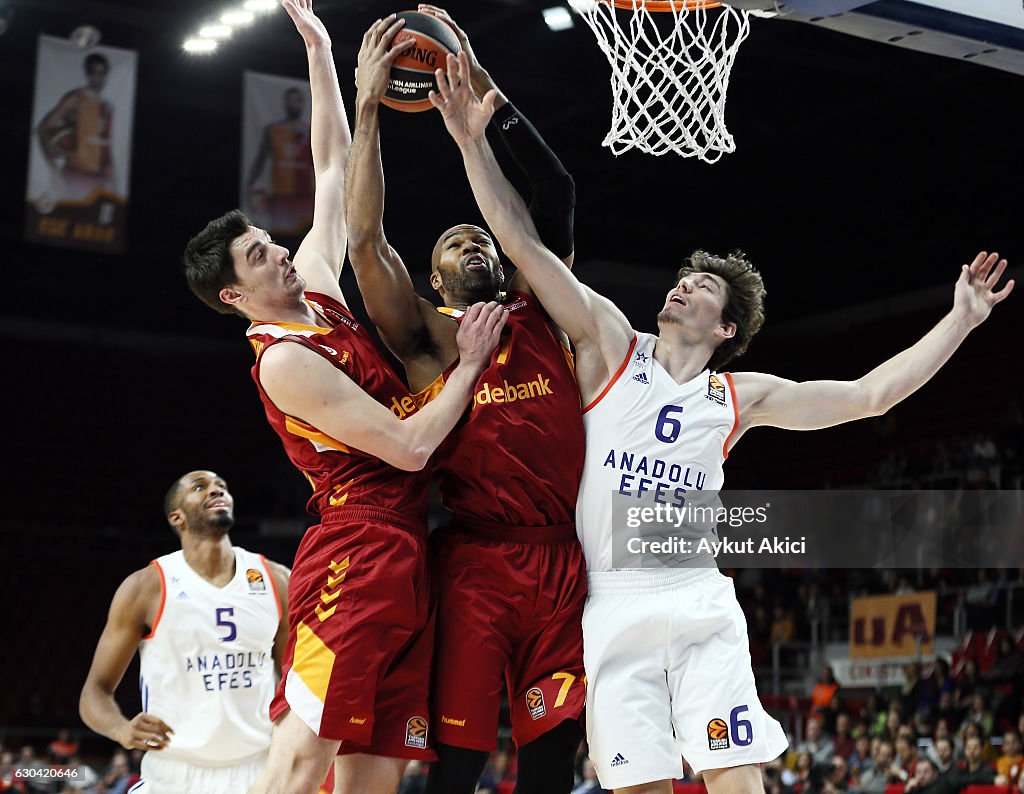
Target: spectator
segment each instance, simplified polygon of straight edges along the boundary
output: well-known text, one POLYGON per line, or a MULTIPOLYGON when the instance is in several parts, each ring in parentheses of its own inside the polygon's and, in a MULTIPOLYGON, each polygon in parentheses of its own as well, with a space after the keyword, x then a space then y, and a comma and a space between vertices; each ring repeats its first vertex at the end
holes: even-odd
POLYGON ((782 644, 791 642, 794 634, 794 624, 791 612, 783 609, 782 604, 776 604, 773 611, 773 620, 771 626, 771 644, 782 644))
POLYGON ((916 743, 916 739, 911 735, 904 734, 898 737, 895 743, 896 762, 901 772, 900 777, 904 782, 914 777, 918 760, 916 743))
POLYGON ((855 740, 852 736, 850 730, 850 717, 848 713, 844 712, 840 712, 836 717, 833 741, 835 753, 840 756, 845 760, 848 760, 855 747, 855 740))
POLYGON ((1021 672, 1021 654, 1009 636, 1000 637, 996 658, 990 668, 986 671, 985 678, 994 684, 1000 683, 1015 682, 1021 672))
POLYGON ((478 784, 477 792, 489 792, 496 794, 499 784, 508 781, 510 778, 508 753, 499 750, 491 754, 488 764, 478 784))
POLYGON ((940 776, 944 776, 956 768, 954 758, 954 748, 952 740, 947 736, 935 740, 929 749, 928 756, 935 764, 937 771, 940 776))
POLYGON ((948 778, 941 777, 935 764, 931 759, 922 758, 918 764, 914 775, 907 783, 905 789, 906 793, 923 794, 952 794, 958 790, 948 778))
POLYGON ((894 698, 885 717, 884 728, 881 735, 893 742, 897 737, 900 729, 903 725, 902 713, 899 699, 894 698))
POLYGON ((836 791, 843 792, 849 788, 850 777, 848 764, 846 760, 843 756, 837 754, 832 757, 830 769, 825 779, 835 787, 836 791))
POLYGON ((972 735, 965 739, 964 746, 964 760, 959 766, 959 772, 955 775, 958 788, 963 788, 970 785, 990 785, 994 782, 995 774, 993 768, 984 762, 982 740, 980 736, 972 735))
POLYGON ((971 697, 981 689, 981 683, 976 662, 970 659, 965 661, 960 673, 956 680, 954 707, 964 712, 969 706, 971 697))
POLYGON ((47 746, 47 753, 51 764, 64 765, 68 764, 70 759, 78 753, 78 743, 71 740, 69 730, 65 728, 58 730, 58 737, 47 746))
POLYGON ((423 794, 426 790, 427 777, 426 774, 426 768, 423 763, 415 760, 411 760, 405 769, 397 794, 423 794))
POLYGON ((812 782, 812 777, 811 775, 814 763, 810 753, 805 750, 798 752, 796 760, 795 775, 792 785, 793 791, 797 794, 810 794, 812 782))
POLYGON ((831 667, 826 664, 821 670, 818 681, 812 691, 811 697, 812 705, 812 711, 819 713, 823 712, 827 708, 834 698, 839 688, 838 684, 835 680, 831 667))
POLYGON ((895 779, 899 783, 899 775, 894 775, 893 762, 894 751, 893 744, 890 740, 883 738, 878 741, 873 754, 871 766, 860 777, 860 788, 867 792, 884 792, 887 784, 895 779))
POLYGON ((595 768, 593 763, 589 758, 585 758, 582 767, 582 781, 572 790, 571 794, 602 794, 603 790, 598 781, 595 768))
POLYGON ((86 764, 76 755, 67 760, 68 766, 76 771, 75 777, 66 779, 64 790, 75 794, 92 794, 97 791, 100 778, 98 774, 93 768, 86 764))
POLYGON ((126 794, 127 790, 138 778, 130 772, 128 755, 123 751, 117 750, 112 757, 110 765, 103 778, 102 785, 105 789, 106 794, 126 794))
POLYGON ((991 735, 993 724, 993 717, 991 712, 987 709, 984 696, 980 692, 976 692, 971 698, 969 708, 961 725, 961 730, 966 729, 967 725, 971 723, 977 725, 985 736, 991 735))
POLYGON ((849 756, 848 761, 851 773, 851 777, 855 780, 859 780, 862 775, 871 765, 871 739, 865 732, 856 737, 854 749, 849 756))
POLYGON ((996 760, 995 769, 997 777, 995 781, 997 785, 1008 785, 1018 780, 1022 771, 1024 771, 1024 755, 1022 755, 1022 744, 1020 734, 1015 731, 1011 730, 1005 733, 1003 739, 1003 754, 996 760))
POLYGON ((905 680, 901 688, 900 694, 901 712, 907 715, 913 715, 918 711, 922 698, 923 685, 921 679, 921 669, 918 663, 914 662, 904 666, 904 674, 905 680))
POLYGON ((947 731, 951 725, 957 725, 961 722, 960 713, 954 706, 954 693, 950 691, 943 691, 939 697, 935 723, 937 733, 940 722, 945 722, 947 731))
POLYGON ((807 752, 810 756, 813 764, 828 765, 835 754, 835 750, 832 740, 823 732, 822 721, 821 717, 813 717, 808 720, 806 728, 807 732, 806 739, 797 746, 797 753, 807 752))
POLYGON ((762 778, 765 794, 793 794, 792 789, 783 782, 783 776, 784 770, 782 765, 781 758, 774 761, 770 762, 762 767, 762 778))

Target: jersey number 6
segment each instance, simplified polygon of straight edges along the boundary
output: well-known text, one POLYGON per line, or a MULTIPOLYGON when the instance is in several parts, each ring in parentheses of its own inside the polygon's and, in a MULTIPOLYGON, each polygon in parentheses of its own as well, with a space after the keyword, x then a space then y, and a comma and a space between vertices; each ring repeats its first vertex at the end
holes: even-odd
POLYGON ((661 410, 659 414, 655 430, 655 435, 658 440, 667 443, 672 443, 676 441, 680 434, 681 430, 681 421, 674 416, 683 412, 683 407, 671 405, 666 405, 661 410))

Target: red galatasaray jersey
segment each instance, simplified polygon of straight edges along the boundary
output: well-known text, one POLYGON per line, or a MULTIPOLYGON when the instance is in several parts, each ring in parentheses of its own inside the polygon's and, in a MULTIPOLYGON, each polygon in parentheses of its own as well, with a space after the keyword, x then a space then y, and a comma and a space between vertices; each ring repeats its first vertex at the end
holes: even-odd
POLYGON ((329 328, 293 323, 253 323, 246 333, 257 358, 252 370, 268 420, 283 442, 288 457, 310 482, 315 490, 306 507, 312 514, 321 514, 328 508, 344 504, 382 507, 425 518, 430 473, 402 471, 362 451, 349 447, 298 418, 286 415, 270 400, 259 381, 259 370, 262 353, 271 345, 286 339, 302 344, 326 358, 373 398, 402 417, 417 410, 407 388, 384 359, 365 330, 344 306, 329 296, 308 291, 305 296, 310 306, 333 326, 329 328))
MULTIPOLYGON (((490 364, 476 383, 472 408, 442 444, 433 460, 445 505, 458 518, 509 525, 537 527, 574 522, 578 485, 581 476, 585 442, 579 395, 570 354, 556 336, 536 299, 521 293, 508 293, 504 302, 509 317, 490 364)), ((461 321, 462 313, 443 307, 439 310, 461 321)))

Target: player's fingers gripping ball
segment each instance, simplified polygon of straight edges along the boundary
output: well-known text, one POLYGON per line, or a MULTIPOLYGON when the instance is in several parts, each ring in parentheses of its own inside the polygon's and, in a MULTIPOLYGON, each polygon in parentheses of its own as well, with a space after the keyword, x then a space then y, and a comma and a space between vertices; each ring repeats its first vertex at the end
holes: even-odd
POLYGON ((429 15, 414 11, 404 11, 397 14, 397 19, 405 19, 405 24, 395 37, 392 46, 399 45, 413 38, 415 42, 396 58, 391 68, 386 92, 382 100, 383 105, 405 112, 421 112, 432 108, 428 95, 435 87, 434 70, 446 68, 446 55, 460 52, 460 44, 454 31, 441 21, 429 15))

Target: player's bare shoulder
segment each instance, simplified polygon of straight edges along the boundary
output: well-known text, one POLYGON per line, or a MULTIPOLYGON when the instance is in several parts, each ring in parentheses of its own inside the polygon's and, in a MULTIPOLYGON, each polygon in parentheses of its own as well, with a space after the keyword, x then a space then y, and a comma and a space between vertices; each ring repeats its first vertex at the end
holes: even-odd
POLYGON ((127 576, 116 591, 111 606, 111 617, 115 617, 124 622, 138 625, 143 633, 147 633, 152 627, 158 616, 163 595, 164 584, 158 567, 153 563, 127 576))

